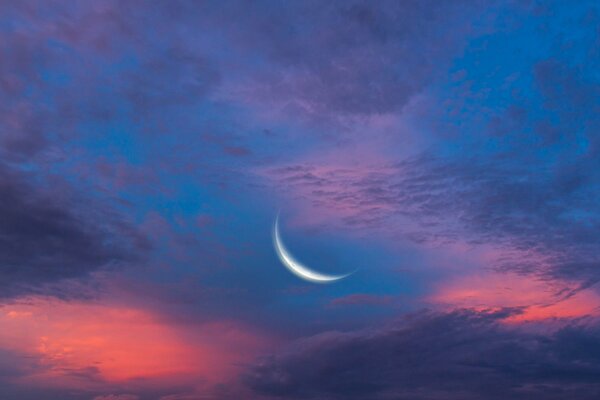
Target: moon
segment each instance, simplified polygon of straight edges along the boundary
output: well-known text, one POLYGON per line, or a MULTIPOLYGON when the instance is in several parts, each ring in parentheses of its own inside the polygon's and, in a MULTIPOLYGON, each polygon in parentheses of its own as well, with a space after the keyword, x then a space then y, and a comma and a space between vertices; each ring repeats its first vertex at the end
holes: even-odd
POLYGON ((323 274, 312 270, 295 259, 290 253, 284 245, 281 239, 278 223, 279 215, 276 216, 273 228, 273 239, 274 247, 279 258, 283 265, 291 272, 302 279, 316 283, 331 283, 344 278, 352 274, 352 273, 341 275, 333 275, 323 274))

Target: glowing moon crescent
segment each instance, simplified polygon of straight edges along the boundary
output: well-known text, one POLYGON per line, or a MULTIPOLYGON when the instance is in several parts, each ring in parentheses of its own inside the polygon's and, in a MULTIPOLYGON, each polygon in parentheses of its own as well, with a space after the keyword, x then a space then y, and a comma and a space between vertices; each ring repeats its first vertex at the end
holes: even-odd
POLYGON ((279 216, 277 216, 273 226, 273 241, 276 252, 283 265, 293 273, 299 277, 306 280, 317 283, 330 283, 344 278, 351 274, 351 273, 343 275, 330 275, 324 274, 314 271, 303 265, 292 256, 286 248, 281 240, 279 232, 278 221, 279 216))

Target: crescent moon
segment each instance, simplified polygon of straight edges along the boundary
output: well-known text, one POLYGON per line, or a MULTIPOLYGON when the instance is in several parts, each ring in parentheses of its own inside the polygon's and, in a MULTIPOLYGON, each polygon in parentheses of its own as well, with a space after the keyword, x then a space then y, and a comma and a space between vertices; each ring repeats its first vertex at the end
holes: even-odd
POLYGON ((312 270, 302 264, 293 257, 284 245, 281 239, 279 231, 278 222, 279 215, 277 216, 273 226, 273 241, 276 252, 280 260, 285 267, 294 274, 302 279, 317 283, 330 283, 344 278, 352 274, 352 273, 341 275, 333 275, 323 274, 312 270))

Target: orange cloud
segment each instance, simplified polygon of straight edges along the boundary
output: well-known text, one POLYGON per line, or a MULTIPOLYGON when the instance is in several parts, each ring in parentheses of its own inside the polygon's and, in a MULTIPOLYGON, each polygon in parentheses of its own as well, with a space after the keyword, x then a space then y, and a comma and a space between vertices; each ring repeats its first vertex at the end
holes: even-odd
POLYGON ((508 318, 506 322, 516 322, 535 321, 554 318, 573 318, 591 315, 595 316, 600 315, 600 295, 591 289, 581 291, 570 297, 564 298, 559 296, 560 291, 569 285, 563 282, 554 282, 511 273, 488 272, 459 278, 450 282, 444 282, 428 300, 435 304, 453 308, 472 308, 479 309, 510 307, 523 307, 523 312, 519 315, 508 318))
POLYGON ((35 376, 26 377, 27 381, 45 384, 85 387, 99 381, 112 383, 151 378, 153 382, 166 381, 173 383, 202 381, 215 382, 225 379, 235 372, 235 365, 250 357, 266 343, 263 337, 233 322, 220 322, 200 325, 178 324, 170 323, 149 311, 119 306, 39 300, 29 304, 13 305, 0 308, 0 347, 38 358, 40 367, 35 376))

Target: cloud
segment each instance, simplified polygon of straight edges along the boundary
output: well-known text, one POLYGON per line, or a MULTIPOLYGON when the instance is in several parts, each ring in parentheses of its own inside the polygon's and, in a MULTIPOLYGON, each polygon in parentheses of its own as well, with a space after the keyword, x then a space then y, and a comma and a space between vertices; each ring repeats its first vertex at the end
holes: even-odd
MULTIPOLYGON (((402 253, 406 237, 425 249, 445 243, 494 248, 496 257, 480 261, 475 268, 493 267, 497 272, 450 286, 442 273, 415 282, 415 298, 430 279, 442 279, 450 290, 438 293, 447 301, 489 306, 491 302, 527 307, 532 317, 585 315, 595 307, 594 285, 600 280, 598 250, 598 153, 597 14, 586 4, 564 6, 568 11, 521 3, 447 2, 257 2, 168 2, 149 4, 109 1, 91 4, 18 2, 1 4, 5 29, 0 48, 0 156, 7 164, 0 165, 0 299, 38 293, 72 297, 78 282, 98 271, 136 262, 148 252, 140 230, 151 236, 156 247, 148 269, 120 279, 130 302, 147 304, 176 320, 193 321, 219 320, 223 315, 263 325, 286 335, 347 322, 366 304, 369 313, 379 311, 389 298, 362 294, 346 295, 344 287, 284 296, 285 273, 273 267, 267 220, 279 198, 264 194, 270 189, 298 200, 281 204, 321 210, 302 222, 338 220, 347 231, 393 242, 391 252, 402 253), (550 296, 512 296, 505 283, 528 294, 538 287, 521 283, 524 274, 550 283, 550 296), (339 320, 306 311, 336 296, 328 315, 346 312, 339 320), (258 190, 252 172, 258 168, 268 171, 258 190), (104 202, 113 195, 128 217, 104 202), (432 142, 428 152, 407 159, 422 144, 432 142), (474 302, 464 290, 473 286, 480 290, 474 302), (557 299, 566 299, 558 307, 545 307, 557 299), (129 220, 147 221, 138 229, 129 220), (495 279, 498 271, 510 279, 495 279)), ((354 391, 391 397, 406 386, 408 398, 444 397, 428 390, 424 381, 435 371, 431 391, 459 394, 443 366, 462 383, 467 380, 465 370, 482 372, 483 386, 467 381, 463 398, 487 395, 485 384, 503 395, 530 391, 558 396, 559 385, 531 380, 515 390, 507 377, 513 368, 519 383, 530 377, 524 366, 549 361, 527 346, 531 343, 558 359, 560 352, 527 333, 505 331, 492 316, 468 313, 424 316, 397 329, 307 338, 306 356, 293 349, 257 367, 248 380, 257 391, 321 398, 354 391), (441 358, 411 373, 392 359, 380 376, 366 346, 383 361, 405 342, 420 350, 417 338, 392 339, 411 332, 438 351, 441 358), (517 353, 515 366, 491 356, 493 367, 455 366, 461 355, 450 352, 454 347, 481 360, 488 340, 517 353), (310 360, 319 363, 318 344, 323 345, 333 367, 334 386, 309 372, 310 360), (327 352, 339 346, 367 362, 357 366, 327 352), (298 367, 309 388, 287 370, 298 367), (476 342, 473 353, 460 340, 476 342), (436 349, 432 336, 447 347, 436 349), (457 326, 485 338, 469 336, 457 326), (438 320, 439 332, 428 326, 438 320)), ((373 293, 399 281, 393 266, 373 272, 373 282, 356 281, 352 293, 373 293)), ((111 364, 95 365, 101 354, 61 373, 92 381, 111 364)), ((77 345, 83 336, 61 331, 52 354, 77 345)), ((124 323, 104 335, 109 342, 134 329, 124 323)), ((153 353, 124 341, 134 355, 153 353)), ((104 387, 98 394, 138 392, 104 387)), ((206 335, 220 337, 226 328, 217 326, 206 335)), ((415 258, 415 265, 427 267, 429 257, 415 258)), ((186 388, 169 388, 167 393, 194 393, 186 388)), ((565 389, 577 398, 576 382, 565 389)), ((588 381, 581 383, 585 396, 591 388, 588 381)), ((406 350, 419 367, 420 357, 406 350)), ((559 340, 552 332, 544 340, 559 340)))
POLYGON ((340 118, 373 116, 400 111, 412 97, 436 79, 443 66, 450 63, 453 55, 460 49, 468 30, 462 21, 483 11, 478 4, 462 2, 443 3, 437 2, 403 2, 383 1, 376 4, 360 1, 330 2, 325 6, 314 2, 295 4, 271 2, 259 4, 242 4, 229 8, 216 7, 208 12, 212 22, 217 21, 228 29, 223 33, 242 57, 254 57, 262 62, 255 67, 251 65, 244 71, 224 84, 223 96, 231 101, 249 105, 267 115, 276 114, 292 120, 305 120, 339 126, 340 118), (445 34, 452 29, 453 35, 445 34))
POLYGON ((107 395, 97 396, 92 399, 95 400, 139 400, 140 397, 136 395, 128 394, 117 394, 119 395, 109 394, 111 395, 107 395))
MULTIPOLYGON (((361 230, 380 230, 396 237, 400 235, 425 245, 464 241, 474 245, 491 244, 506 251, 494 266, 498 269, 578 282, 585 288, 595 285, 600 279, 600 261, 598 257, 600 210, 594 200, 600 193, 600 176, 596 167, 599 118, 596 104, 591 100, 600 94, 600 84, 587 66, 572 65, 569 59, 552 54, 535 63, 527 59, 530 73, 524 72, 515 79, 512 68, 486 76, 471 58, 494 57, 475 48, 468 50, 459 64, 463 76, 452 90, 438 101, 450 105, 451 111, 435 110, 420 118, 451 121, 457 130, 452 139, 445 138, 440 126, 436 146, 413 157, 400 158, 383 152, 378 162, 371 159, 356 165, 350 152, 339 151, 336 160, 310 158, 273 167, 264 175, 296 197, 339 218, 348 226, 361 230), (485 89, 495 84, 498 90, 488 95, 485 89), (511 81, 511 93, 499 83, 511 81), (467 100, 488 96, 474 105, 467 100), (513 95, 518 88, 528 94, 513 95), (486 123, 479 123, 479 115, 485 116, 486 123)), ((580 52, 592 52, 586 41, 568 50, 575 56, 580 52)), ((591 24, 580 28, 582 36, 591 35, 591 24)))
POLYGON ((134 260, 142 254, 147 245, 144 237, 126 222, 101 209, 88 209, 64 192, 60 193, 31 184, 31 176, 0 164, 0 188, 2 195, 0 202, 0 218, 3 222, 0 226, 0 297, 5 298, 31 293, 52 292, 50 285, 69 278, 81 278, 101 268, 114 266, 134 260))
POLYGON ((158 400, 196 400, 211 399, 215 399, 217 398, 213 395, 207 394, 209 395, 195 394, 174 394, 170 395, 163 396, 158 400))
POLYGON ((33 374, 42 369, 35 361, 17 351, 11 350, 4 348, 0 348, 0 353, 2 362, 0 362, 0 379, 4 381, 10 380, 12 378, 28 374, 33 374))
POLYGON ((330 303, 331 306, 344 306, 365 305, 369 305, 373 306, 390 304, 393 300, 393 296, 379 295, 368 294, 360 293, 352 294, 337 298, 333 299, 330 303))
POLYGON ((374 400, 385 399, 527 399, 534 398, 557 399, 571 398, 594 399, 600 392, 598 381, 600 373, 600 327, 596 324, 573 324, 557 329, 537 331, 504 326, 501 321, 517 312, 512 310, 479 312, 462 310, 444 314, 424 312, 406 318, 397 324, 378 329, 347 333, 331 332, 303 339, 276 354, 264 358, 251 367, 245 376, 245 381, 256 393, 274 398, 332 399, 365 398, 374 400))
POLYGON ((355 167, 312 163, 288 165, 269 170, 266 175, 296 198, 305 199, 303 208, 319 213, 323 218, 337 221, 358 232, 376 232, 392 237, 404 237, 424 246, 453 243, 461 241, 473 246, 492 246, 498 249, 497 258, 489 265, 499 270, 514 272, 579 283, 582 289, 592 286, 600 280, 600 260, 597 256, 600 209, 591 201, 600 191, 600 186, 589 181, 586 185, 564 191, 562 173, 556 174, 547 167, 539 167, 523 160, 512 161, 493 156, 485 160, 475 157, 463 161, 425 154, 402 162, 355 167))
POLYGON ((35 388, 51 387, 63 391, 83 391, 97 395, 124 392, 141 395, 153 391, 155 400, 162 395, 184 392, 190 388, 208 390, 221 382, 230 380, 237 372, 240 364, 252 359, 272 342, 271 338, 251 326, 226 320, 201 323, 158 312, 151 305, 144 308, 75 300, 64 301, 44 298, 28 298, 26 302, 14 302, 0 307, 0 325, 4 328, 0 332, 0 383, 26 383, 35 388))

